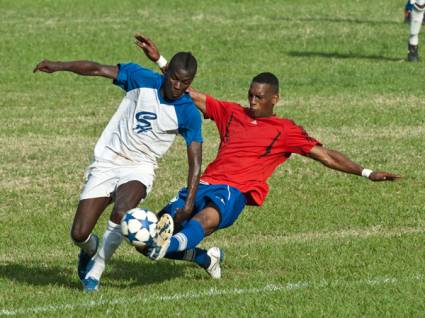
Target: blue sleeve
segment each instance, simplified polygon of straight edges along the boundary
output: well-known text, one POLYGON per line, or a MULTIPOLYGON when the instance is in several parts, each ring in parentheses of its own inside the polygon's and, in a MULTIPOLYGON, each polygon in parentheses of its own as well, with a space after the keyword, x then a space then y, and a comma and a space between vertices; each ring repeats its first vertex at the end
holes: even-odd
POLYGON ((177 112, 178 119, 179 123, 179 132, 185 140, 186 144, 189 146, 193 141, 203 143, 202 132, 202 121, 200 112, 196 108, 192 101, 190 104, 180 107, 180 111, 177 112))
POLYGON ((117 77, 113 82, 116 85, 120 87, 127 92, 134 89, 143 87, 154 88, 158 89, 161 85, 162 81, 162 75, 156 73, 151 70, 144 68, 139 65, 132 63, 126 64, 118 64, 119 69, 117 77))

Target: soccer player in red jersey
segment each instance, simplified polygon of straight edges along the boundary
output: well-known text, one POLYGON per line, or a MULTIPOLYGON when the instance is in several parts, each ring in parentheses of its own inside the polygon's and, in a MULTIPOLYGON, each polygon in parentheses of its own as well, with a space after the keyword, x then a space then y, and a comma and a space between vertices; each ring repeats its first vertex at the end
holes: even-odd
MULTIPOLYGON (((272 112, 279 99, 279 81, 272 73, 261 73, 253 78, 248 91, 249 108, 237 103, 222 101, 189 88, 189 92, 195 104, 205 117, 214 121, 220 136, 220 143, 216 159, 208 165, 202 176, 195 200, 195 206, 191 214, 183 214, 182 210, 188 190, 184 187, 159 214, 168 213, 173 217, 177 232, 161 246, 151 246, 146 254, 152 259, 168 258, 192 261, 203 267, 213 278, 221 278, 220 264, 223 258, 222 250, 215 246, 207 251, 196 247, 205 237, 220 229, 228 227, 234 223, 246 205, 260 206, 264 201, 268 193, 267 179, 271 176, 276 167, 283 163, 294 153, 313 159, 334 170, 365 177, 372 181, 394 181, 400 177, 392 173, 374 171, 364 168, 336 150, 327 149, 317 140, 309 136, 304 129, 288 119, 278 117, 272 112)), ((140 34, 136 38, 138 44, 152 61, 163 60, 153 42, 140 34)))

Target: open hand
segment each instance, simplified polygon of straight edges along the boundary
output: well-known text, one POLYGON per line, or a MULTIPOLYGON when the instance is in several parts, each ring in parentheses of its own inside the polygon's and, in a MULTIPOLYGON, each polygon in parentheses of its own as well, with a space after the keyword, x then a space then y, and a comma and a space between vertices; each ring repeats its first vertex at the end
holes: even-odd
POLYGON ((176 223, 179 223, 190 218, 191 215, 193 210, 193 206, 191 207, 177 208, 176 211, 175 218, 174 218, 176 223))
POLYGON ((135 35, 136 43, 135 41, 136 45, 142 49, 147 57, 152 61, 155 62, 160 58, 160 54, 158 49, 154 43, 154 42, 144 35, 140 33, 139 33, 135 35))
POLYGON ((396 181, 401 178, 401 176, 390 173, 384 172, 375 171, 377 172, 372 172, 372 173, 369 177, 370 180, 375 181, 396 181))
POLYGON ((33 68, 33 73, 36 73, 37 71, 49 73, 52 73, 58 70, 57 65, 57 63, 52 61, 46 60, 41 61, 43 62, 38 63, 34 69, 33 68))

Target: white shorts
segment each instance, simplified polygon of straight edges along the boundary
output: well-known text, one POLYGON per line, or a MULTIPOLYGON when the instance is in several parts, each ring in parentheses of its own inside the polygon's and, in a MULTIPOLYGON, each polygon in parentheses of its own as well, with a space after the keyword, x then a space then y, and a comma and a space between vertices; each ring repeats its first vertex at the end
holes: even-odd
POLYGON ((154 170, 155 170, 154 166, 148 163, 140 163, 132 165, 120 165, 109 162, 95 161, 86 169, 85 176, 86 182, 80 194, 80 200, 101 197, 111 197, 119 186, 130 181, 139 181, 146 186, 146 195, 151 191, 155 175, 154 170))

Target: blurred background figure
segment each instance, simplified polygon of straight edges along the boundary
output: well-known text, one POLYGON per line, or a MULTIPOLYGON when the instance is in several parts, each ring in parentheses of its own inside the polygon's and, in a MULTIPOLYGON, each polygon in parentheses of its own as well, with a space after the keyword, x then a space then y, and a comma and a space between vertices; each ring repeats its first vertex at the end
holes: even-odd
POLYGON ((423 20, 425 7, 425 0, 410 0, 406 3, 405 10, 405 22, 410 23, 410 27, 408 43, 408 51, 407 60, 410 62, 418 62, 419 60, 418 48, 419 40, 419 34, 423 20))
POLYGON ((404 22, 408 24, 409 22, 410 24, 411 16, 411 12, 413 8, 413 2, 410 1, 412 0, 408 0, 405 5, 404 10, 404 22))

